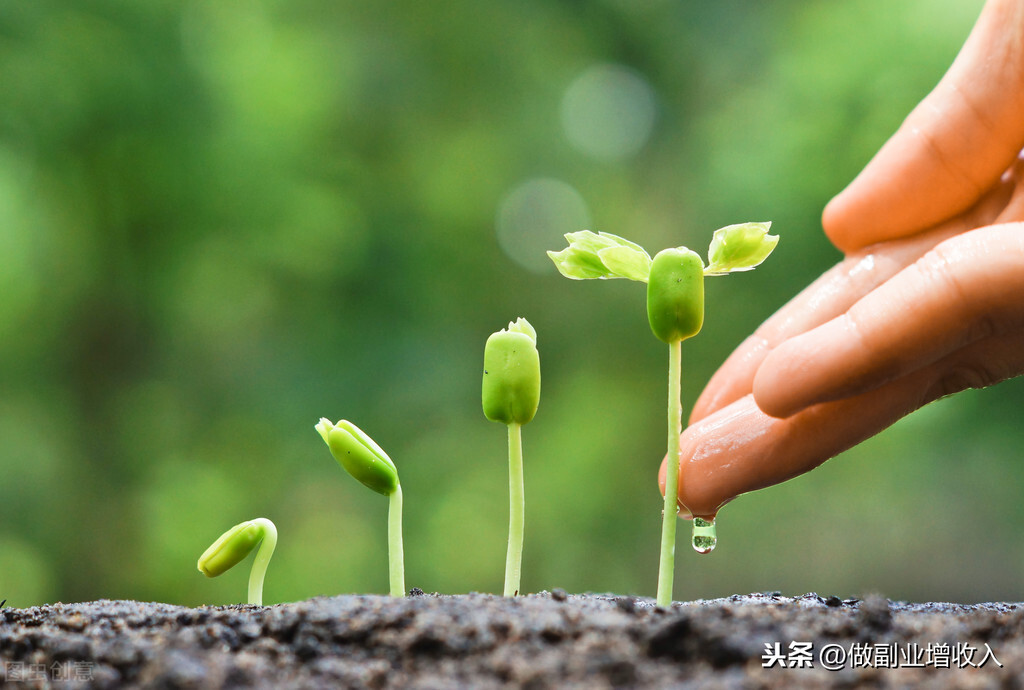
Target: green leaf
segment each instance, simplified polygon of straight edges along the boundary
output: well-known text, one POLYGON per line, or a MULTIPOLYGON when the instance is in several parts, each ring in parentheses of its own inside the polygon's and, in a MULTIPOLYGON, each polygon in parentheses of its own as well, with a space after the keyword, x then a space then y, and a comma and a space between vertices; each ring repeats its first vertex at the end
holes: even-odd
POLYGON ((650 265, 650 257, 640 245, 610 233, 594 233, 588 230, 565 234, 565 238, 570 243, 567 248, 558 252, 548 251, 548 255, 562 275, 571 279, 611 279, 622 278, 644 282, 650 265))
POLYGON ((535 328, 523 317, 519 317, 515 322, 510 322, 506 331, 520 333, 526 335, 535 343, 537 342, 537 336, 535 328))
POLYGON ((326 444, 329 444, 329 432, 334 428, 334 424, 325 418, 321 418, 319 422, 315 426, 315 428, 321 436, 326 444))
POLYGON ((731 272, 751 270, 762 262, 772 253, 780 237, 767 234, 771 226, 771 222, 751 222, 727 226, 715 231, 709 247, 709 266, 704 270, 705 275, 723 275, 731 272))
POLYGON ((645 251, 639 251, 627 246, 606 247, 598 252, 599 259, 611 273, 618 277, 641 282, 646 282, 650 271, 652 259, 645 251))
POLYGON ((548 251, 547 254, 551 259, 560 273, 565 277, 576 280, 603 278, 607 278, 607 270, 595 254, 579 253, 569 247, 559 252, 548 251))

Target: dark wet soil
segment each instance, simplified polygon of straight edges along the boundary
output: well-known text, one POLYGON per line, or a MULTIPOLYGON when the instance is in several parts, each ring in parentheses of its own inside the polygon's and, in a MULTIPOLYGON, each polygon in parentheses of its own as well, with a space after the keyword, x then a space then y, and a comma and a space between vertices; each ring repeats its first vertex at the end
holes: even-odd
POLYGON ((890 687, 1013 688, 1024 685, 1024 604, 908 604, 869 597, 861 601, 809 594, 798 597, 760 594, 674 604, 670 609, 657 608, 650 599, 595 595, 567 595, 559 590, 510 599, 489 595, 425 595, 415 591, 410 597, 342 596, 269 606, 186 607, 129 601, 103 601, 0 610, 0 680, 6 687, 287 688, 694 688, 890 687))

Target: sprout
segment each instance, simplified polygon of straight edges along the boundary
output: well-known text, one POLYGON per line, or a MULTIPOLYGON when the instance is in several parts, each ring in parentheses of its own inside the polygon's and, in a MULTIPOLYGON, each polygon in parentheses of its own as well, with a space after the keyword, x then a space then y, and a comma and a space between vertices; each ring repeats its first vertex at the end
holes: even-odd
POLYGON ((260 545, 253 563, 248 584, 248 603, 262 606, 262 591, 266 570, 277 544, 277 531, 273 522, 265 518, 257 518, 236 525, 218 538, 202 555, 198 561, 198 570, 208 577, 219 576, 243 560, 256 546, 260 545))
POLYGON ((536 346, 536 331, 526 319, 519 318, 505 329, 494 333, 487 339, 485 346, 482 391, 482 405, 485 416, 490 420, 506 424, 508 429, 510 503, 509 516, 509 532, 504 585, 504 596, 516 596, 520 590, 525 506, 521 436, 521 426, 533 419, 539 404, 540 390, 540 373, 539 356, 536 346))
POLYGON ((376 492, 389 497, 388 539, 390 594, 396 597, 405 596, 404 570, 404 556, 402 536, 402 492, 396 467, 387 454, 366 434, 354 424, 344 419, 335 424, 322 417, 315 427, 330 449, 333 456, 346 471, 366 486, 376 492))
POLYGON ((760 264, 774 250, 779 238, 767 234, 771 224, 767 222, 727 226, 715 231, 709 249, 709 264, 706 268, 698 255, 685 247, 667 249, 657 253, 652 261, 640 245, 614 235, 584 231, 564 235, 569 244, 565 250, 547 253, 563 276, 573 279, 622 278, 647 283, 647 304, 649 323, 654 335, 669 345, 668 462, 666 477, 657 599, 658 606, 669 606, 672 600, 676 520, 678 512, 679 438, 682 431, 681 396, 681 341, 700 333, 704 317, 704 276, 719 275, 749 270, 760 264))

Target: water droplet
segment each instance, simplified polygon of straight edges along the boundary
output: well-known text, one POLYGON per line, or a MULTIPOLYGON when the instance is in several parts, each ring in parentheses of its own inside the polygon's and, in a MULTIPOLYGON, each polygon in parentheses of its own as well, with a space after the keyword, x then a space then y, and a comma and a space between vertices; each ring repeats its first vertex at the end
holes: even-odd
POLYGON ((693 518, 692 535, 692 545, 694 550, 701 554, 706 554, 711 552, 715 547, 717 543, 717 536, 716 532, 715 519, 708 520, 698 517, 693 518))

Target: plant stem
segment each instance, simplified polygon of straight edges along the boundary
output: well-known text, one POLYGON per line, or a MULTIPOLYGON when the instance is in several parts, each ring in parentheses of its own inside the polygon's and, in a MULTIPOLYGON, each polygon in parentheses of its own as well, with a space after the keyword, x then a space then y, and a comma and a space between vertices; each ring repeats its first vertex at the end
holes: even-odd
POLYGON ((509 532, 504 585, 504 596, 517 596, 520 590, 521 565, 524 527, 524 484, 521 437, 521 424, 515 422, 508 424, 509 470, 509 532))
POLYGON ((250 604, 262 606, 262 593, 264 580, 267 568, 276 547, 277 539, 277 531, 275 525, 270 520, 263 518, 257 518, 251 521, 261 527, 263 535, 250 572, 248 587, 248 600, 250 604))
POLYGON ((399 483, 389 497, 388 536, 389 560, 390 594, 394 597, 405 597, 404 556, 402 533, 402 511, 403 501, 401 487, 399 483))
POLYGON ((679 441, 682 430, 681 413, 681 340, 669 343, 670 356, 669 362, 667 465, 664 499, 663 520, 657 597, 656 602, 658 606, 669 608, 672 602, 677 515, 678 483, 680 460, 679 441))

